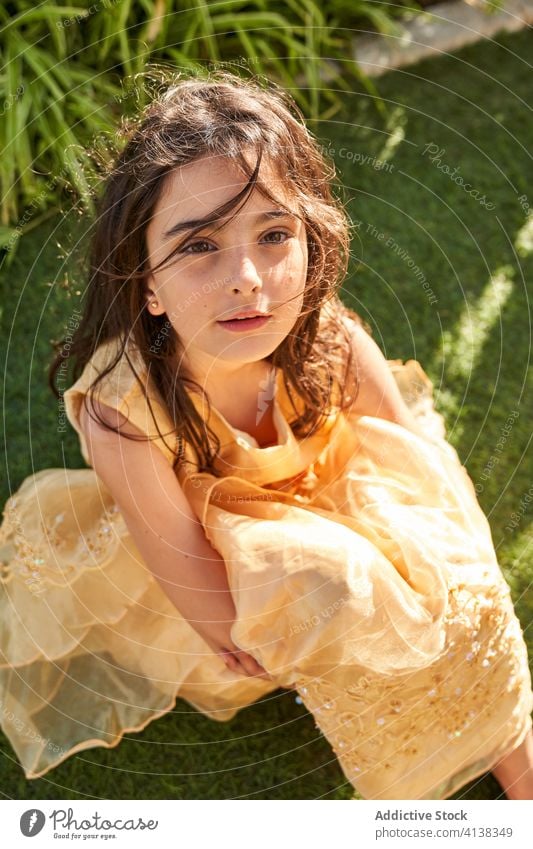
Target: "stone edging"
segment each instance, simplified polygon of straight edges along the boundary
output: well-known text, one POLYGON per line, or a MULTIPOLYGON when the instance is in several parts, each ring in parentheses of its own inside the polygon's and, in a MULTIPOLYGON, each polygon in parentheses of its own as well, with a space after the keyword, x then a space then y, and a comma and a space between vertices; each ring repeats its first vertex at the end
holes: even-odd
POLYGON ((533 0, 505 0, 501 11, 489 13, 483 0, 450 0, 449 2, 435 3, 410 21, 398 23, 398 35, 384 35, 378 34, 353 36, 352 57, 367 76, 379 76, 392 69, 413 64, 425 58, 455 51, 482 38, 490 38, 500 31, 516 31, 533 22, 533 0))

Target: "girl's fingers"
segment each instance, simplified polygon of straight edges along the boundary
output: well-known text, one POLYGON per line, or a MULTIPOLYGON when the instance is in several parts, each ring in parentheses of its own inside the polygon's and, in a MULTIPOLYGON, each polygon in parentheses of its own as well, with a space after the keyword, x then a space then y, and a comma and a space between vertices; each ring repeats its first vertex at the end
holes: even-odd
POLYGON ((228 650, 224 650, 219 653, 227 667, 235 671, 239 664, 237 660, 232 653, 228 650))
POLYGON ((244 675, 256 677, 259 676, 269 680, 274 680, 255 660, 252 656, 238 649, 233 652, 229 650, 223 650, 220 654, 229 669, 244 675))
POLYGON ((244 669, 246 674, 253 676, 260 676, 272 680, 270 675, 266 671, 253 657, 245 652, 237 650, 234 654, 244 669))

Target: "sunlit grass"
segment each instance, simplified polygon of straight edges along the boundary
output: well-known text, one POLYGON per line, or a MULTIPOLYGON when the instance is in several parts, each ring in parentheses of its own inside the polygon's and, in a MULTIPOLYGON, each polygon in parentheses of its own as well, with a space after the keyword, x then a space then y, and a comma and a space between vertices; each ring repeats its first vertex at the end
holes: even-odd
POLYGON ((466 302, 463 312, 452 329, 443 331, 441 355, 446 361, 448 375, 456 375, 466 377, 478 368, 483 357, 486 344, 499 321, 507 301, 512 296, 514 268, 508 266, 496 270, 489 283, 477 298, 466 302))

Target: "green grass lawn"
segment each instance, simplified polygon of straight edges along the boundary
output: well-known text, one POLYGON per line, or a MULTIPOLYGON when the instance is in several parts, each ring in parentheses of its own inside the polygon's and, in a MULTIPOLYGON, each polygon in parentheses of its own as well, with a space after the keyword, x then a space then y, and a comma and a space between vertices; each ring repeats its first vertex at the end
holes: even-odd
MULTIPOLYGON (((435 384, 436 408, 445 415, 449 438, 478 488, 481 505, 488 517, 502 569, 510 584, 525 635, 531 647, 533 553, 531 436, 533 373, 531 362, 532 318, 533 225, 525 203, 533 204, 533 168, 529 151, 533 134, 533 115, 525 106, 530 92, 530 70, 526 60, 533 46, 533 35, 526 31, 468 47, 457 53, 391 73, 379 81, 379 90, 390 108, 387 120, 379 118, 363 90, 346 97, 344 111, 331 122, 312 127, 326 147, 334 148, 343 195, 354 224, 352 271, 342 290, 344 300, 366 318, 387 358, 418 359, 435 384), (468 192, 455 181, 459 175, 469 185, 468 192), (516 528, 508 530, 514 513, 516 528), (514 425, 504 430, 510 415, 514 425)), ((134 798, 252 798, 269 799, 350 798, 353 792, 313 719, 291 693, 281 690, 243 710, 230 723, 216 724, 179 699, 175 710, 113 749, 93 748, 73 757, 40 780, 25 782, 8 742, 1 737, 0 787, 4 797, 33 799, 134 798)), ((3 268, 1 314, 5 372, 4 465, 1 495, 2 504, 28 474, 50 466, 83 467, 75 433, 57 434, 57 404, 46 386, 45 373, 51 354, 50 339, 59 337, 79 303, 83 284, 75 259, 80 217, 66 209, 64 215, 48 221, 25 238, 10 269, 3 268)), ((496 799, 500 788, 490 775, 463 787, 453 798, 496 799)))

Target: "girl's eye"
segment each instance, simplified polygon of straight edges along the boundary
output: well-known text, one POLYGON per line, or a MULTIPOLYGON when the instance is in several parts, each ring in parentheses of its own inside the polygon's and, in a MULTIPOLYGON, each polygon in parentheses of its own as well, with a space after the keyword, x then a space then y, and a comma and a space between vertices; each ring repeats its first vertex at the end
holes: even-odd
MULTIPOLYGON (((204 253, 210 251, 202 250, 201 248, 206 246, 210 248, 210 243, 205 240, 198 240, 198 241, 190 243, 182 248, 180 252, 185 253, 204 253), (193 250, 197 248, 200 250, 193 250)), ((271 231, 262 238, 270 241, 269 237, 281 236, 286 237, 282 240, 276 239, 272 240, 271 244, 283 244, 286 240, 292 236, 292 234, 281 230, 271 231)))
POLYGON ((202 253, 205 251, 191 251, 191 248, 197 248, 198 246, 202 246, 209 245, 208 241, 202 240, 186 245, 180 252, 186 253, 188 252, 197 253, 202 253))
POLYGON ((273 243, 276 244, 283 244, 286 239, 290 238, 292 234, 285 231, 279 230, 277 231, 272 231, 265 236, 264 238, 268 238, 270 236, 275 236, 280 235, 285 237, 286 238, 282 241, 275 240, 273 243))

